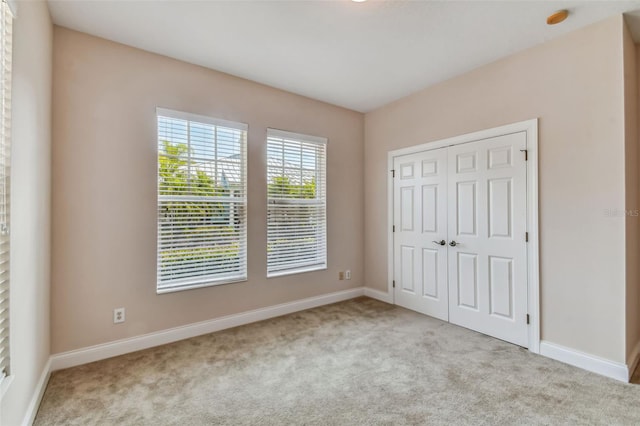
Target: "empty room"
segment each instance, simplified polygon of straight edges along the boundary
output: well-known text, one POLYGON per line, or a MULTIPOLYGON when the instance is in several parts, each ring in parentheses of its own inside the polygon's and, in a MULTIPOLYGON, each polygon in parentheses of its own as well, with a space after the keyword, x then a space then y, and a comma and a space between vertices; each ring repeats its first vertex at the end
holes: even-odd
POLYGON ((170 0, 0 0, 0 425, 349 425, 640 424, 640 109, 640 1, 170 0))

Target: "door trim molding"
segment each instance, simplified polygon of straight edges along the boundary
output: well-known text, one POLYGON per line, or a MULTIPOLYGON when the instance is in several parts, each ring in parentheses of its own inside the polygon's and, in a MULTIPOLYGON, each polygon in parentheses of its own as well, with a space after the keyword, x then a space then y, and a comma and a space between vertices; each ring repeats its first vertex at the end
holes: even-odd
POLYGON ((538 216, 538 118, 519 122, 413 146, 399 149, 388 152, 387 209, 387 225, 388 286, 387 290, 390 302, 395 304, 395 293, 393 287, 394 266, 393 245, 393 187, 394 183, 392 173, 395 157, 448 147, 515 133, 525 132, 528 160, 526 164, 527 170, 527 230, 529 234, 529 242, 527 246, 528 278, 528 310, 530 318, 529 331, 529 351, 540 354, 540 316, 539 247, 538 216))
POLYGON ((528 268, 528 309, 530 317, 529 338, 529 351, 540 354, 540 292, 539 269, 539 243, 538 214, 539 210, 538 191, 538 120, 534 119, 521 123, 525 129, 527 141, 526 143, 528 159, 526 163, 527 171, 527 229, 529 233, 529 242, 527 246, 528 268))

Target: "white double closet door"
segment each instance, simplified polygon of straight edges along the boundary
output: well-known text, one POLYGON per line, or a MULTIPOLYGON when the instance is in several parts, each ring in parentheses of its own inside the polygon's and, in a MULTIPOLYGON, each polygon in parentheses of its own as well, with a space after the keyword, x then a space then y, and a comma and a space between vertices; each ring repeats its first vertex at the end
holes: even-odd
POLYGON ((527 311, 526 180, 526 134, 522 132, 396 157, 394 161, 394 299, 398 305, 523 346, 528 346, 527 311))

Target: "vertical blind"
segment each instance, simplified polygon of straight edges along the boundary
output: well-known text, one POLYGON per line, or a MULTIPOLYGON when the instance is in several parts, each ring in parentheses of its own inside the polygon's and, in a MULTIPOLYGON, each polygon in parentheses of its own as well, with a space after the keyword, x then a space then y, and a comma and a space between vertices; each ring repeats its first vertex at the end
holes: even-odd
POLYGON ((11 106, 12 22, 13 18, 10 8, 3 0, 0 4, 0 99, 1 103, 0 108, 0 213, 0 381, 10 373, 9 322, 9 267, 10 257, 9 242, 10 194, 10 166, 11 106))
POLYGON ((267 276, 275 276, 326 268, 327 261, 326 250, 326 151, 327 139, 311 136, 297 134, 274 129, 267 129, 267 183, 268 187, 267 228, 267 276))
POLYGON ((157 113, 158 147, 158 235, 157 258, 157 289, 159 293, 245 280, 247 276, 247 219, 246 154, 247 128, 245 124, 226 121, 158 108, 157 113))

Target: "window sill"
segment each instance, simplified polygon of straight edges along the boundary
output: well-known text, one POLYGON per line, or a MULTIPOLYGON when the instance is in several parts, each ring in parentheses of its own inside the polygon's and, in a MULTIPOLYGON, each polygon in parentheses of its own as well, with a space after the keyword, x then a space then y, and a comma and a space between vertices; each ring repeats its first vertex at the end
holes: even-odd
POLYGON ((267 278, 275 278, 290 275, 300 274, 310 272, 324 270, 328 269, 326 264, 321 265, 316 265, 308 267, 299 268, 287 270, 277 271, 278 272, 267 273, 267 278))
POLYGON ((158 295, 177 292, 182 291, 198 289, 202 288, 235 283, 243 282, 247 282, 247 276, 240 277, 231 279, 226 279, 217 281, 195 282, 191 284, 180 285, 175 287, 156 288, 156 292, 158 295))

